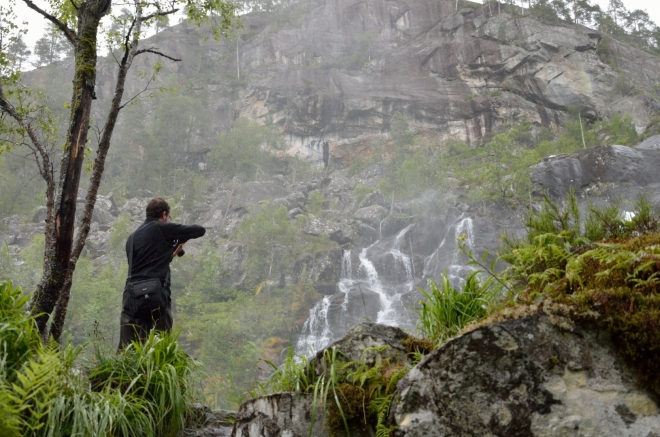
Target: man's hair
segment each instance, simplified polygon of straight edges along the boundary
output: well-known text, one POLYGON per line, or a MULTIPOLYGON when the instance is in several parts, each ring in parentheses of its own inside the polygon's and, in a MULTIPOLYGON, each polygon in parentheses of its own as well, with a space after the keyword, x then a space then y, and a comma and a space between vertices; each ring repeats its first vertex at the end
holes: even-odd
POLYGON ((166 212, 168 216, 170 212, 170 207, 168 203, 162 198, 154 198, 147 204, 146 209, 146 218, 161 218, 163 213, 166 212))

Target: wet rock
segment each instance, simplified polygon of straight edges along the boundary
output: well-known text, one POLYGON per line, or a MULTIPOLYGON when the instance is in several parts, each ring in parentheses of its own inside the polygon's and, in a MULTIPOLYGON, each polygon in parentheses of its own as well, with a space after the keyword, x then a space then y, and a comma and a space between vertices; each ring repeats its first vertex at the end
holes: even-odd
POLYGON ((399 232, 414 222, 414 217, 409 216, 400 214, 396 214, 385 218, 380 225, 381 236, 389 236, 395 234, 399 232))
POLYGON ((40 206, 35 214, 32 219, 33 222, 38 223, 44 222, 46 218, 47 213, 47 209, 46 206, 40 206))
POLYGON ((651 137, 650 137, 645 140, 637 145, 638 146, 635 146, 636 149, 640 149, 653 150, 660 151, 660 135, 656 135, 651 137))
POLYGON ((354 224, 350 220, 344 219, 332 220, 312 215, 308 215, 310 216, 302 230, 306 234, 314 236, 325 236, 341 245, 352 243, 357 235, 354 224))
POLYGON ((295 192, 286 196, 285 199, 290 204, 292 208, 293 207, 303 208, 305 204, 306 200, 306 199, 305 195, 301 192, 295 192))
POLYGON ((391 202, 382 194, 380 190, 377 190, 367 195, 358 205, 358 209, 367 207, 375 205, 379 205, 383 207, 387 210, 390 210, 391 202))
POLYGON ((146 212, 146 206, 149 200, 150 199, 144 198, 130 198, 119 210, 128 214, 131 218, 138 219, 144 219, 146 212))
POLYGON ((642 186, 660 182, 660 151, 654 149, 632 148, 621 146, 601 146, 580 151, 570 155, 563 155, 547 158, 532 168, 532 179, 539 191, 543 191, 553 196, 565 196, 573 186, 577 194, 581 194, 592 185, 612 183, 619 185, 628 184, 642 186))
POLYGON ((397 437, 478 435, 517 436, 570 436, 593 435, 612 437, 617 436, 647 436, 660 434, 660 410, 655 396, 636 385, 636 377, 617 356, 610 340, 600 332, 586 328, 578 328, 568 321, 553 316, 538 315, 485 326, 456 338, 427 356, 399 383, 399 397, 391 412, 397 426, 397 437))
MULTIPOLYGON (((323 408, 314 409, 313 394, 285 393, 279 393, 245 401, 240 407, 232 437, 252 437, 281 436, 302 437, 310 435, 318 437, 325 437, 331 435, 325 425, 325 412, 323 408)), ((408 338, 408 334, 398 328, 370 323, 364 323, 352 329, 346 336, 329 347, 335 347, 342 352, 342 359, 353 361, 363 360, 367 365, 375 365, 389 359, 391 364, 409 362, 405 347, 401 346, 401 341, 408 338)), ((324 370, 323 351, 320 351, 312 360, 317 373, 324 370)), ((358 437, 373 435, 373 430, 351 429, 350 435, 358 437)))
MULTIPOLYGON (((410 337, 408 334, 399 328, 370 322, 366 322, 356 326, 347 333, 344 337, 328 346, 325 350, 330 350, 334 348, 341 351, 347 361, 363 361, 368 365, 373 365, 388 359, 392 364, 399 363, 407 363, 409 358, 406 349, 400 342, 410 337), (379 348, 386 345, 386 348, 379 348)), ((325 367, 323 360, 324 350, 317 353, 313 360, 317 373, 322 372, 325 367)))
POLYGON ((375 229, 380 229, 380 223, 387 213, 387 210, 383 207, 379 205, 372 205, 372 206, 361 208, 355 211, 354 217, 359 220, 375 229))
POLYGON ((108 210, 100 208, 95 208, 92 217, 92 222, 97 223, 100 225, 109 225, 114 222, 115 218, 108 210))
POLYGON ((357 246, 365 247, 370 245, 379 239, 379 232, 372 227, 364 223, 360 223, 358 227, 358 236, 356 242, 357 246))
POLYGON ((296 218, 298 216, 302 214, 304 214, 304 212, 301 208, 297 207, 288 211, 288 215, 292 218, 296 218))
POLYGON ((340 277, 342 250, 335 248, 328 248, 327 251, 316 253, 306 253, 300 256, 296 261, 293 267, 294 280, 298 282, 304 274, 304 279, 310 280, 317 291, 323 294, 333 294, 337 289, 336 285, 340 277))
POLYGON ((328 436, 325 424, 325 417, 320 407, 314 412, 313 405, 313 395, 309 394, 287 393, 279 393, 257 398, 244 402, 239 409, 233 432, 231 437, 273 437, 277 436, 302 437, 310 435, 317 436, 328 436))
POLYGON ((221 410, 211 411, 208 407, 197 404, 193 406, 192 416, 189 424, 189 428, 185 429, 183 435, 185 437, 230 437, 232 433, 237 414, 235 411, 221 410))

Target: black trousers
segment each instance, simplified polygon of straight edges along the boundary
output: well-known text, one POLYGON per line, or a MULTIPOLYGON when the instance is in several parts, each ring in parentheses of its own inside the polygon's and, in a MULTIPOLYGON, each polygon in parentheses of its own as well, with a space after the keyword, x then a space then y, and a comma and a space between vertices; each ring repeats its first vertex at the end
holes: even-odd
POLYGON ((136 316, 132 316, 122 311, 120 322, 120 340, 118 349, 120 350, 135 340, 144 341, 152 329, 169 332, 172 328, 173 324, 173 318, 171 308, 163 309, 157 308, 148 313, 137 314, 136 316))

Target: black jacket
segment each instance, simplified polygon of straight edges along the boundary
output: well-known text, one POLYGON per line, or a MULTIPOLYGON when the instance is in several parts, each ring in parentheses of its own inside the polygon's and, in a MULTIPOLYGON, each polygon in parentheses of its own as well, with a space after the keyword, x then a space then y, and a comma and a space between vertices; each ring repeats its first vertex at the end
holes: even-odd
MULTIPOLYGON (((166 222, 160 222, 155 218, 148 218, 134 233, 132 266, 130 276, 132 281, 154 278, 160 278, 164 285, 169 273, 169 265, 172 259, 172 255, 178 244, 203 236, 206 231, 204 227, 197 225, 183 225, 166 222)), ((128 259, 129 244, 127 240, 126 251, 128 259)), ((183 254, 182 250, 179 255, 183 254)))

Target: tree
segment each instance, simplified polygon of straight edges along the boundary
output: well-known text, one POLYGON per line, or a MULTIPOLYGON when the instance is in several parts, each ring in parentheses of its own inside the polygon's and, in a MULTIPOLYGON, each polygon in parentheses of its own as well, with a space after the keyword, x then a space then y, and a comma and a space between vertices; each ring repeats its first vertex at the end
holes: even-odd
POLYGON ((39 67, 50 64, 61 59, 62 54, 66 52, 71 46, 58 29, 54 25, 50 24, 47 29, 46 33, 35 43, 34 49, 34 53, 37 58, 33 63, 34 67, 39 67))
POLYGON ((8 53, 11 57, 16 69, 19 71, 22 69, 23 62, 27 60, 31 54, 31 52, 23 40, 22 35, 18 35, 15 41, 14 41, 8 45, 8 53))
POLYGON ((591 0, 573 0, 573 14, 574 22, 585 25, 589 25, 594 21, 594 17, 600 12, 600 6, 591 4, 591 0))
MULTIPOLYGON (((56 192, 47 192, 47 218, 44 268, 42 278, 33 296, 30 308, 44 341, 50 335, 58 340, 61 335, 67 310, 73 273, 87 237, 106 158, 119 112, 136 98, 124 100, 124 88, 127 74, 135 58, 146 53, 174 61, 179 60, 162 52, 155 46, 140 47, 140 39, 145 31, 161 18, 175 13, 185 5, 187 17, 198 25, 209 23, 215 37, 219 38, 230 31, 235 20, 236 6, 222 0, 157 0, 146 2, 135 0, 125 4, 131 6, 129 25, 121 36, 113 41, 119 56, 115 56, 118 67, 113 96, 105 123, 102 128, 80 225, 74 245, 74 228, 77 196, 88 139, 92 102, 95 98, 97 51, 97 41, 102 29, 99 20, 110 13, 111 0, 50 0, 50 11, 42 9, 29 0, 21 0, 30 8, 56 27, 73 48, 75 61, 72 97, 70 103, 70 119, 60 165, 56 192), (48 332, 48 321, 51 316, 53 321, 48 332)), ((26 136, 35 148, 45 148, 38 123, 26 117, 21 100, 13 99, 14 89, 19 87, 17 73, 5 66, 0 83, 0 111, 12 121, 16 134, 26 136)), ((13 15, 3 15, 1 25, 15 35, 20 30, 13 15)), ((46 177, 55 178, 55 173, 52 164, 46 177)), ((9 8, 18 0, 8 0, 9 8)), ((0 55, 0 69, 5 59, 0 55)), ((156 62, 154 71, 159 70, 156 62)))
POLYGON ((613 20, 616 26, 623 26, 628 12, 624 5, 622 0, 610 0, 609 3, 607 12, 613 20))

